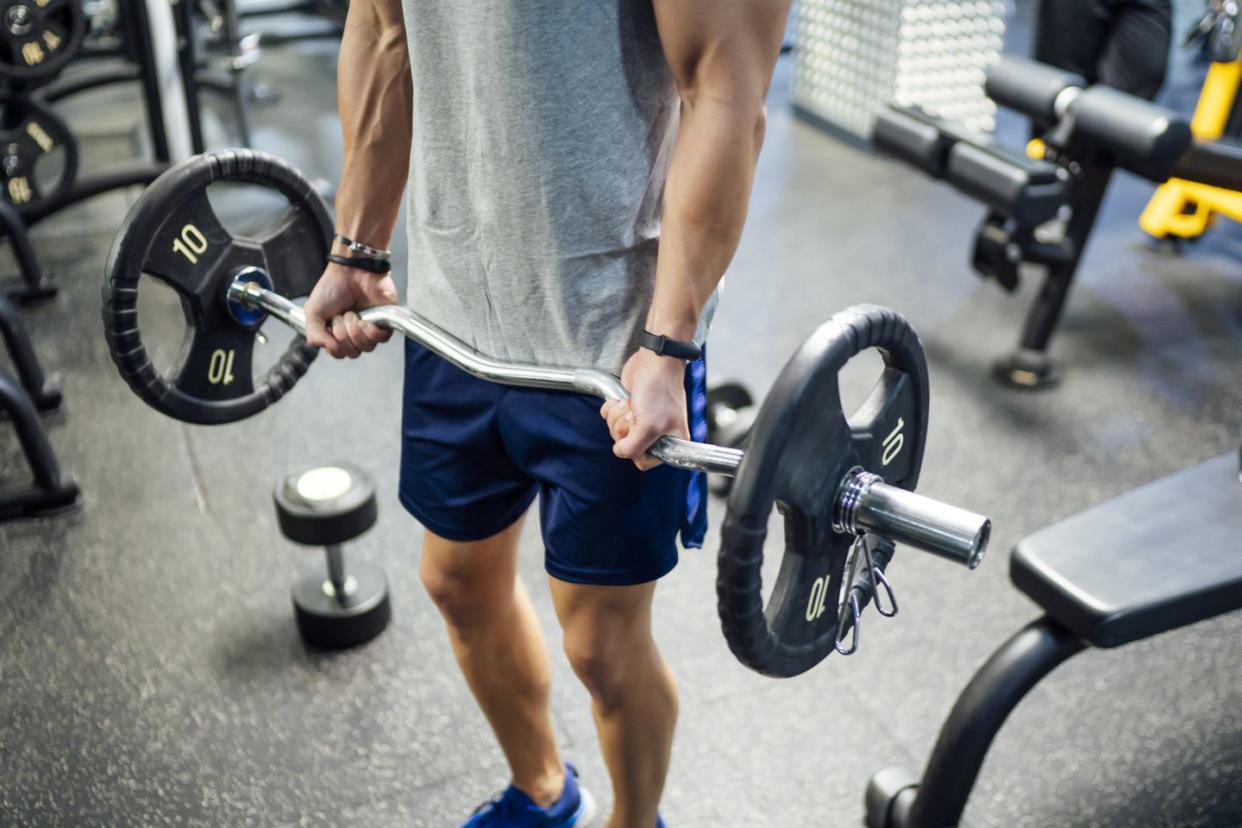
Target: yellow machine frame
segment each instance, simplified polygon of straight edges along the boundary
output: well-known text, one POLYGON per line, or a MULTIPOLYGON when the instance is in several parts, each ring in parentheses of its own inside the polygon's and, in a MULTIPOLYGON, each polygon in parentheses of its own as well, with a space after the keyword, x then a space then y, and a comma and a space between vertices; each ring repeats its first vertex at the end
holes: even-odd
MULTIPOLYGON (((1172 236, 1184 239, 1198 238, 1208 229, 1216 213, 1242 223, 1242 193, 1179 179, 1170 179, 1158 188, 1139 220, 1140 226, 1145 232, 1157 238, 1172 236)), ((1242 56, 1236 62, 1211 64, 1192 122, 1192 131, 1197 141, 1206 142, 1217 140, 1222 136, 1242 83, 1242 56)))

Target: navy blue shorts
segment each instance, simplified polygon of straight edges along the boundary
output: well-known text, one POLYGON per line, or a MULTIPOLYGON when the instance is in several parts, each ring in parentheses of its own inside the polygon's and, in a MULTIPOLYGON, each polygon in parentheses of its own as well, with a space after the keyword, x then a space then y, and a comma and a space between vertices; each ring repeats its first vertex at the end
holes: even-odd
MULTIPOLYGON (((573 393, 500 386, 469 375, 418 344, 407 340, 401 471, 399 497, 406 509, 432 533, 453 541, 477 541, 499 533, 523 515, 538 494, 547 573, 563 581, 599 585, 631 585, 659 579, 676 565, 678 533, 685 547, 701 547, 706 528, 706 483, 704 475, 662 465, 645 473, 611 453, 613 443, 595 397, 573 393)), ((705 364, 701 358, 687 367, 686 381, 692 437, 706 439, 705 364)))

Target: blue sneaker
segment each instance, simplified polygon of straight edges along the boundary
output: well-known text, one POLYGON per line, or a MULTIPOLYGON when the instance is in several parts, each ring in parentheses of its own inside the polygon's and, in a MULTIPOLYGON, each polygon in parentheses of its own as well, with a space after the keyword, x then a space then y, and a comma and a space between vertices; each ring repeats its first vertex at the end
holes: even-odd
POLYGON ((567 763, 564 789, 559 799, 547 809, 540 808, 525 793, 511 785, 497 797, 479 806, 462 828, 583 828, 594 815, 594 803, 589 793, 580 787, 577 781, 577 770, 567 763))

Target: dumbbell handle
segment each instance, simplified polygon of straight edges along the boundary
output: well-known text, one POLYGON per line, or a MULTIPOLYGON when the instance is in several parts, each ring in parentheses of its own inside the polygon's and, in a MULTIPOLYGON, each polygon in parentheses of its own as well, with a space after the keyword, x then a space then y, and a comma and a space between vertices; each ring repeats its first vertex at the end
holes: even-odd
MULTIPOLYGON (((871 475, 865 490, 855 492, 847 508, 851 530, 868 529, 898 542, 928 551, 972 568, 978 564, 986 547, 990 522, 984 517, 884 483, 871 475)), ((550 367, 504 362, 486 356, 402 306, 391 305, 366 308, 358 314, 362 320, 405 335, 471 375, 498 384, 578 392, 609 400, 626 400, 630 396, 616 376, 594 369, 550 367)), ((662 462, 678 468, 736 476, 744 454, 743 450, 693 442, 666 435, 658 438, 648 451, 662 462)), ((247 270, 240 271, 228 288, 228 300, 249 307, 259 307, 305 336, 306 326, 304 310, 286 298, 247 279, 247 270)), ((842 486, 841 498, 848 487, 842 486)))

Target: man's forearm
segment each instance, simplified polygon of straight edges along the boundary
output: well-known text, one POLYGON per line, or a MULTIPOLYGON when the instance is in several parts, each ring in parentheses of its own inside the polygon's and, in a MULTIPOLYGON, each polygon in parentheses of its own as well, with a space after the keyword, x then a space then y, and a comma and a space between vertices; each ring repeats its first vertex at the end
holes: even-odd
POLYGON ((344 169, 336 194, 337 229, 348 238, 385 249, 389 244, 406 184, 412 125, 411 83, 408 54, 400 4, 389 0, 354 1, 350 6, 339 53, 338 78, 338 102, 345 148, 344 169))
POLYGON ((654 298, 647 319, 648 330, 678 339, 690 339, 695 332, 702 311, 734 255, 743 227, 765 124, 764 101, 779 52, 788 10, 788 0, 670 0, 656 5, 662 39, 682 100, 682 120, 665 188, 663 221, 654 298))
POLYGON ((746 215, 756 158, 761 144, 764 125, 764 106, 723 100, 702 101, 684 115, 665 190, 663 226, 659 251, 655 293, 647 321, 648 330, 682 340, 693 338, 703 308, 722 277, 736 249, 746 215))

